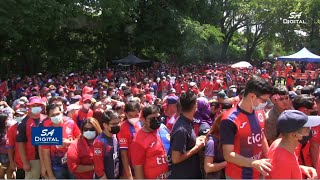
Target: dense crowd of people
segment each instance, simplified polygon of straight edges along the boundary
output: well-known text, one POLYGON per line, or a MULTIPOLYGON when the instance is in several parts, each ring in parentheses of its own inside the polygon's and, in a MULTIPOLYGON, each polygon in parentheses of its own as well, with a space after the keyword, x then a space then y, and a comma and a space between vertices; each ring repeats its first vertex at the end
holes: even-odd
POLYGON ((223 64, 215 64, 180 66, 155 63, 150 67, 112 67, 105 70, 98 70, 92 73, 73 73, 66 75, 52 75, 41 73, 29 77, 13 76, 0 83, 0 178, 33 179, 43 178, 48 179, 115 179, 119 178, 132 179, 199 179, 203 178, 218 179, 291 179, 316 178, 320 170, 319 162, 320 128, 320 91, 317 65, 310 63, 306 65, 275 63, 264 63, 258 67, 235 69, 223 64), (63 145, 34 146, 32 142, 32 127, 62 127, 63 145))

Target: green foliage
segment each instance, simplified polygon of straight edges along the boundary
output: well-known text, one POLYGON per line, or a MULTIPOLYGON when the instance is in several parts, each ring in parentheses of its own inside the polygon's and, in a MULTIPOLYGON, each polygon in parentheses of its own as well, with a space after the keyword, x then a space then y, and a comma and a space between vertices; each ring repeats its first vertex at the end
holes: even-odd
POLYGON ((222 62, 244 60, 268 58, 274 55, 284 55, 298 50, 305 46, 314 52, 320 54, 320 0, 314 0, 199 0, 150 0, 146 1, 128 0, 1 0, 0 7, 0 75, 6 75, 12 73, 32 74, 38 72, 90 71, 97 68, 105 67, 106 62, 123 57, 131 53, 147 59, 170 62, 174 59, 181 63, 194 63, 218 61, 222 62), (284 24, 283 19, 288 18, 291 12, 303 13, 300 18, 305 20, 306 24, 284 24))
POLYGON ((193 62, 209 58, 209 57, 213 57, 219 53, 215 48, 218 44, 222 42, 222 33, 215 27, 211 25, 207 24, 201 25, 198 21, 194 21, 190 19, 183 19, 183 24, 181 28, 181 30, 183 38, 181 46, 181 50, 180 54, 181 58, 188 62, 193 62))

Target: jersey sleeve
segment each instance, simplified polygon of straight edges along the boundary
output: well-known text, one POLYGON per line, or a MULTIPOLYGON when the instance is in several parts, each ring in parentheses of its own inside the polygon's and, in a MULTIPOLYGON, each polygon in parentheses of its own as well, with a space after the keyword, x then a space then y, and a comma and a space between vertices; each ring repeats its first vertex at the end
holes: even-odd
POLYGON ((15 142, 15 137, 14 128, 12 128, 16 125, 12 126, 8 129, 7 134, 7 138, 5 147, 9 149, 10 149, 14 148, 15 142))
POLYGON ((68 169, 73 173, 75 172, 77 168, 80 163, 80 158, 78 156, 77 145, 75 144, 79 142, 77 141, 76 143, 72 143, 69 147, 67 153, 68 160, 67 161, 68 169))
POLYGON ((224 144, 234 144, 234 142, 235 136, 237 132, 237 128, 235 124, 232 121, 228 120, 222 120, 220 126, 220 133, 221 143, 224 144))
POLYGON ((120 132, 117 135, 117 136, 119 143, 120 149, 128 149, 129 147, 129 139, 130 137, 128 132, 126 131, 130 131, 126 128, 125 124, 122 124, 120 128, 120 132))
POLYGON ((177 130, 176 132, 172 134, 171 139, 171 149, 175 151, 178 151, 184 153, 186 152, 186 148, 187 140, 186 133, 182 130, 177 130))
POLYGON ((16 142, 27 142, 26 127, 26 121, 22 121, 18 126, 17 129, 16 142))
POLYGON ((146 161, 146 156, 144 155, 146 155, 145 151, 146 151, 140 144, 136 142, 132 142, 130 145, 130 149, 132 165, 144 165, 145 159, 146 161))
POLYGON ((102 152, 106 152, 104 150, 104 144, 100 140, 96 139, 93 144, 94 150, 93 159, 95 172, 98 177, 102 177, 104 174, 104 153, 102 152))
POLYGON ((214 152, 215 154, 214 150, 214 147, 215 143, 214 145, 214 140, 210 139, 211 140, 208 140, 205 146, 205 149, 204 156, 214 157, 214 152))

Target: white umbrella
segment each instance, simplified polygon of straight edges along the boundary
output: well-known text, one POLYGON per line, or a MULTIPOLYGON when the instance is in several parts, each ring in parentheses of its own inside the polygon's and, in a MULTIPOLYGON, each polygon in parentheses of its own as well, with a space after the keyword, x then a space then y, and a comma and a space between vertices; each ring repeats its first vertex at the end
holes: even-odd
POLYGON ((230 66, 233 68, 248 68, 253 66, 248 62, 244 61, 243 61, 236 63, 230 66))

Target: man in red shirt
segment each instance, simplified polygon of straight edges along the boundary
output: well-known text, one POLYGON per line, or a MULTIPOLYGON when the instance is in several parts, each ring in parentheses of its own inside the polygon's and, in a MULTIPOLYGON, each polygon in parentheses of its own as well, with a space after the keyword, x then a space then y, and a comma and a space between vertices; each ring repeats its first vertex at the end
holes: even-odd
POLYGON ((272 144, 270 148, 267 156, 270 160, 272 167, 272 169, 269 174, 270 175, 265 178, 270 179, 302 179, 301 173, 305 174, 309 178, 317 178, 317 174, 314 168, 301 165, 300 166, 298 162, 295 153, 295 149, 299 144, 299 142, 309 135, 311 128, 320 124, 319 118, 315 116, 308 116, 302 112, 297 110, 287 110, 282 112, 278 119, 277 127, 282 136, 282 140, 281 138, 277 140, 272 144))
POLYGON ((264 124, 264 109, 271 94, 273 89, 272 85, 266 81, 258 77, 254 77, 247 82, 245 89, 244 97, 237 106, 227 111, 222 118, 220 126, 220 135, 224 157, 227 162, 226 169, 226 177, 234 179, 259 179, 262 175, 266 175, 270 169, 270 163, 265 158, 268 148, 267 142, 263 132, 264 124))
POLYGON ((79 128, 81 127, 83 123, 86 118, 91 117, 93 116, 93 112, 90 108, 92 103, 92 96, 88 94, 86 94, 82 96, 81 104, 82 102, 82 108, 76 111, 73 116, 72 118, 78 126, 79 128))
POLYGON ((204 95, 209 99, 211 99, 213 97, 213 93, 214 85, 211 81, 211 76, 207 76, 206 79, 206 84, 204 90, 204 95))
POLYGON ((124 177, 129 179, 133 179, 134 174, 131 167, 131 162, 130 149, 129 147, 131 143, 137 132, 141 129, 141 125, 139 117, 140 110, 140 106, 139 103, 131 101, 125 105, 125 108, 126 120, 123 121, 120 126, 120 131, 117 135, 118 140, 119 142, 121 159, 122 161, 124 174, 123 175, 124 177))
POLYGON ((72 141, 81 136, 79 129, 72 119, 64 116, 59 104, 51 103, 47 108, 48 113, 50 117, 50 122, 45 125, 47 127, 62 127, 63 131, 63 146, 50 145, 52 146, 41 146, 42 152, 43 150, 44 164, 47 172, 50 179, 65 179, 72 178, 71 174, 68 169, 66 162, 67 162, 67 156, 66 156, 68 148, 72 141))
POLYGON ((36 96, 32 96, 29 100, 28 106, 29 110, 27 117, 18 125, 17 132, 16 140, 18 144, 19 153, 23 163, 23 168, 25 171, 25 178, 28 179, 38 179, 40 178, 41 170, 41 166, 40 162, 39 157, 38 147, 32 145, 32 138, 31 131, 32 127, 36 127, 38 126, 40 121, 44 119, 45 118, 41 118, 41 113, 44 109, 44 105, 40 97, 36 96))
POLYGON ((25 177, 25 172, 23 168, 23 164, 18 150, 18 145, 16 141, 17 128, 19 123, 25 118, 27 114, 27 110, 24 108, 20 108, 16 110, 15 114, 16 118, 15 119, 17 123, 12 126, 8 129, 7 134, 6 148, 8 149, 8 153, 10 164, 10 168, 13 170, 17 169, 16 170, 16 179, 24 179, 25 177))
POLYGON ((288 90, 291 90, 294 85, 295 81, 295 79, 293 75, 292 76, 292 72, 289 72, 288 76, 286 78, 286 88, 287 86, 288 90))
POLYGON ((167 179, 168 175, 168 170, 167 153, 164 146, 164 143, 169 143, 170 136, 168 131, 161 131, 165 133, 160 133, 161 129, 160 128, 161 124, 160 111, 158 107, 154 105, 146 106, 142 111, 142 116, 145 122, 145 124, 141 130, 137 133, 133 141, 130 146, 131 150, 131 154, 132 162, 135 172, 137 179, 167 179))

